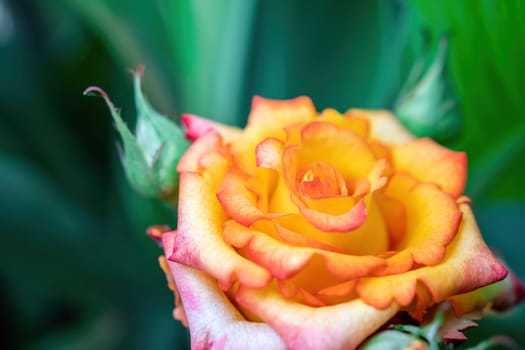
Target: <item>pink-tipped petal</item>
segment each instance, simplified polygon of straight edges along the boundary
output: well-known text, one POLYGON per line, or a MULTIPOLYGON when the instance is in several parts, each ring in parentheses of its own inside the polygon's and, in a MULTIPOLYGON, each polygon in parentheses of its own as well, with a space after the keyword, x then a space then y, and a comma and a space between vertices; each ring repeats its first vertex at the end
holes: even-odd
POLYGON ((271 272, 273 276, 281 280, 289 278, 303 270, 308 270, 307 266, 315 256, 321 257, 324 272, 331 275, 340 280, 352 279, 364 276, 385 263, 383 259, 372 256, 358 256, 343 254, 307 247, 295 247, 278 241, 267 234, 253 229, 247 228, 233 221, 227 221, 224 227, 224 238, 226 242, 239 249, 243 249, 251 260, 271 272))
POLYGON ((282 160, 282 155, 284 148, 284 142, 275 138, 267 138, 257 145, 256 150, 256 160, 257 166, 265 168, 274 169, 281 172, 282 160))
POLYGON ((314 307, 303 305, 286 299, 279 293, 271 288, 257 289, 246 288, 241 286, 238 291, 237 298, 239 303, 259 316, 265 323, 270 325, 283 339, 288 349, 295 350, 312 350, 323 349, 327 350, 344 349, 354 349, 363 342, 366 338, 389 320, 400 308, 394 304, 384 310, 379 310, 364 303, 360 300, 354 300, 334 306, 314 307))
POLYGON ((392 157, 395 168, 399 171, 405 171, 420 181, 432 183, 439 185, 443 190, 451 194, 454 198, 458 198, 463 192, 465 188, 467 173, 467 160, 465 152, 455 152, 448 149, 427 138, 415 140, 411 142, 396 146, 392 148, 392 157))
POLYGON ((309 97, 303 96, 287 100, 276 100, 268 99, 258 96, 254 96, 252 102, 252 109, 248 121, 248 128, 258 128, 264 130, 281 130, 290 125, 297 123, 312 121, 317 115, 315 107, 309 97))
POLYGON ((356 229, 364 223, 367 217, 367 212, 366 205, 364 200, 360 200, 356 205, 347 212, 339 215, 333 215, 314 210, 303 204, 299 201, 295 201, 299 209, 306 219, 313 225, 320 230, 327 232, 347 232, 356 229))
MULTIPOLYGON (((356 288, 360 297, 368 304, 381 308, 386 307, 393 301, 406 306, 416 297, 424 298, 424 295, 418 296, 416 284, 421 283, 430 294, 432 298, 431 303, 441 302, 455 295, 465 293, 501 280, 507 276, 507 269, 495 258, 483 240, 470 207, 466 204, 459 205, 463 215, 459 231, 454 240, 447 248, 446 255, 440 263, 434 266, 424 267, 395 275, 365 278, 360 280, 356 288)), ((422 288, 421 292, 425 292, 422 288)))
POLYGON ((257 196, 246 187, 247 181, 240 173, 230 172, 224 179, 220 190, 217 194, 217 197, 222 207, 230 217, 234 219, 238 222, 246 226, 250 225, 256 221, 261 219, 277 217, 283 214, 275 214, 264 212, 258 206, 257 196))
POLYGON ((191 141, 195 140, 206 133, 210 131, 215 131, 219 133, 222 137, 226 143, 231 142, 240 136, 242 132, 240 129, 215 122, 195 115, 189 114, 183 114, 181 117, 181 121, 185 131, 185 136, 191 141))
POLYGON ((525 297, 525 286, 514 273, 510 272, 504 280, 498 282, 475 290, 471 292, 451 297, 451 301, 455 311, 459 315, 476 310, 480 310, 490 304, 491 309, 498 311, 504 311, 514 306, 522 301, 525 297))
POLYGON ((211 152, 218 151, 223 147, 223 141, 221 135, 215 131, 210 131, 195 141, 188 149, 179 161, 177 165, 177 172, 201 172, 200 160, 202 156, 206 154, 211 152))
MULTIPOLYGON (((285 345, 276 332, 269 326, 265 324, 247 321, 219 288, 215 280, 201 271, 170 261, 169 266, 185 309, 191 337, 191 348, 200 350, 211 349, 285 349, 285 345)), ((174 235, 166 234, 164 240, 164 245, 167 254, 174 249, 174 235)))
MULTIPOLYGON (((268 271, 237 254, 235 250, 224 242, 222 238, 222 225, 227 219, 227 215, 222 208, 215 195, 219 185, 214 177, 209 177, 208 173, 200 174, 189 172, 185 172, 180 175, 179 212, 179 221, 178 232, 174 238, 173 251, 166 250, 168 260, 203 270, 217 279, 224 290, 228 290, 237 279, 243 284, 261 287, 270 282, 271 276, 268 271)), ((214 174, 220 178, 228 170, 227 160, 217 159, 214 165, 214 174)))

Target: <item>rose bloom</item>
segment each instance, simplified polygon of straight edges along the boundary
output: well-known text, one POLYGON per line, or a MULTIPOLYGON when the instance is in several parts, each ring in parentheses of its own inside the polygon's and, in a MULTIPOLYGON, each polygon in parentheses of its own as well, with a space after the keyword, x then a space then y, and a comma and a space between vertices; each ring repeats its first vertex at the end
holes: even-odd
POLYGON ((404 129, 390 113, 383 111, 350 110, 343 115, 332 109, 318 113, 308 97, 279 101, 255 97, 245 130, 226 126, 191 115, 182 116, 187 138, 194 141, 177 165, 180 178, 178 230, 169 232, 152 227, 153 235, 161 233, 166 258, 161 257, 161 264, 169 276, 171 288, 177 291, 176 317, 189 327, 193 349, 353 349, 402 310, 421 321, 427 309, 438 303, 449 300, 458 316, 483 306, 475 293, 463 294, 504 279, 508 272, 484 243, 464 192, 467 170, 466 155, 443 147, 428 138, 417 139, 404 129))

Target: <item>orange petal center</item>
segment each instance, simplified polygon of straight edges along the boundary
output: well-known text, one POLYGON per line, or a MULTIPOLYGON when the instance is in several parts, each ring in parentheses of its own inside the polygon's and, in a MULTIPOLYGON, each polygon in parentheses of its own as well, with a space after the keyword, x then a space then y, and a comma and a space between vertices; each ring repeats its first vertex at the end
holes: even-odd
POLYGON ((334 168, 328 164, 323 162, 315 162, 304 170, 299 182, 299 188, 303 195, 307 196, 313 199, 319 199, 332 197, 347 196, 349 193, 345 180, 341 174, 334 168))

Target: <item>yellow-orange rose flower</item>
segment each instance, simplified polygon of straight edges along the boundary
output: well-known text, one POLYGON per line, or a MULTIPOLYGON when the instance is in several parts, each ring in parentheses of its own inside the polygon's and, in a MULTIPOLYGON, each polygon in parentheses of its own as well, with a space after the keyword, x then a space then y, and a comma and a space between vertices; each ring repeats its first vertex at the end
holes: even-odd
POLYGON ((286 101, 276 101, 255 97, 246 129, 241 130, 189 115, 183 116, 187 136, 194 141, 178 165, 180 180, 178 231, 162 235, 166 258, 185 311, 178 308, 178 316, 189 324, 193 348, 330 349, 354 348, 400 311, 407 310, 415 319, 421 319, 426 309, 439 302, 451 300, 458 314, 470 311, 456 296, 503 279, 508 272, 494 257, 483 241, 466 197, 462 196, 466 179, 466 157, 464 153, 451 151, 428 139, 415 139, 386 111, 351 110, 342 115, 330 108, 318 114, 309 97, 301 97, 286 101))

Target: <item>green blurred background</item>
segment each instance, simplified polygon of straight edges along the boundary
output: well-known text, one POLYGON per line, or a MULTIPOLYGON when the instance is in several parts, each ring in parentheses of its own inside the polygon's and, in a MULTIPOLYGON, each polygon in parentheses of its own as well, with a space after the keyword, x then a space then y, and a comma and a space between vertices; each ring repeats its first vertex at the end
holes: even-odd
MULTIPOLYGON (((460 136, 446 145, 469 152, 469 194, 473 199, 476 214, 487 241, 524 280, 525 266, 522 261, 525 236, 525 2, 517 0, 450 0, 300 1, 212 0, 134 1, 62 0, 48 1, 0 0, 0 318, 0 349, 186 349, 190 341, 185 329, 172 319, 173 297, 156 262, 161 251, 143 232, 151 224, 176 224, 172 212, 160 203, 140 197, 127 184, 114 144, 118 138, 103 100, 81 96, 87 85, 103 86, 131 126, 135 122, 130 69, 145 63, 145 91, 154 107, 177 120, 181 112, 191 112, 231 124, 244 125, 253 94, 274 98, 287 98, 305 94, 311 96, 319 109, 331 106, 343 111, 350 107, 391 108, 414 61, 422 55, 422 48, 446 33, 451 40, 446 71, 459 102, 463 127, 460 136)), ((475 340, 497 333, 506 333, 525 345, 525 304, 508 314, 488 318, 469 333, 475 340)))

